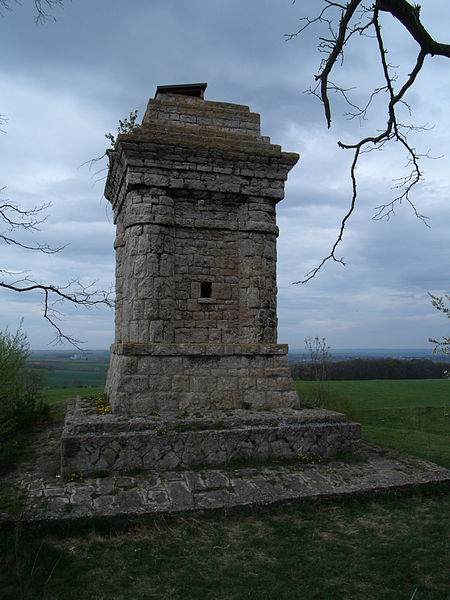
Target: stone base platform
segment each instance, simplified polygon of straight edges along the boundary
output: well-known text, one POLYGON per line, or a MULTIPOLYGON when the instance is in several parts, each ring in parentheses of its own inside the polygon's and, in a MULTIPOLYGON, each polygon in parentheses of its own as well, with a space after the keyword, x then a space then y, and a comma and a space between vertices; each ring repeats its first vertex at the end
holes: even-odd
POLYGON ((307 464, 298 461, 282 465, 274 461, 258 467, 193 469, 181 471, 143 472, 127 475, 111 474, 107 476, 66 479, 57 474, 61 434, 61 425, 54 425, 40 433, 32 461, 20 464, 16 470, 0 479, 0 488, 18 496, 10 508, 0 500, 0 523, 10 523, 16 520, 36 522, 60 520, 69 521, 99 517, 123 516, 128 517, 143 515, 153 516, 195 511, 218 510, 224 511, 246 507, 299 502, 369 496, 385 492, 415 493, 420 489, 450 489, 450 470, 420 459, 370 445, 361 443, 353 454, 335 459, 307 464), (18 501, 22 503, 20 511, 13 512, 18 501))
POLYGON ((72 473, 87 475, 110 473, 123 473, 139 470, 162 472, 169 470, 217 466, 236 463, 251 463, 285 459, 297 459, 299 455, 309 456, 313 455, 328 459, 354 447, 361 437, 360 424, 349 422, 343 414, 324 410, 299 409, 247 410, 241 409, 200 413, 184 413, 130 418, 119 415, 108 414, 104 415, 92 414, 92 406, 87 400, 79 398, 68 410, 61 440, 61 474, 66 477, 72 473))

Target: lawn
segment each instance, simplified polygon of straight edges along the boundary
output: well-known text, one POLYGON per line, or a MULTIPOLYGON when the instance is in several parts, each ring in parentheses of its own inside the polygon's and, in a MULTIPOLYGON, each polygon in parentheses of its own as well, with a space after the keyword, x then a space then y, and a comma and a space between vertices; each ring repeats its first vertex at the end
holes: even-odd
POLYGON ((54 421, 57 422, 61 422, 64 418, 68 402, 80 395, 95 395, 102 392, 104 385, 100 386, 91 386, 83 388, 76 387, 72 388, 70 387, 64 388, 44 389, 41 394, 41 397, 43 401, 50 405, 51 414, 54 421))
POLYGON ((0 549, 6 556, 0 579, 1 598, 102 599, 242 600, 345 599, 357 600, 380 599, 410 599, 416 591, 415 600, 449 599, 448 565, 450 558, 448 550, 450 495, 428 497, 386 497, 370 501, 318 504, 249 510, 236 513, 129 520, 114 520, 87 524, 32 526, 21 530, 17 560, 12 549, 15 540, 13 532, 7 532, 0 538, 0 549))
MULTIPOLYGON (((328 408, 343 412, 353 419, 361 423, 363 436, 367 441, 386 446, 430 460, 450 469, 450 382, 446 380, 377 380, 375 381, 332 381, 323 383, 324 401, 328 408)), ((315 404, 316 382, 305 381, 296 381, 296 387, 302 405, 315 404)))

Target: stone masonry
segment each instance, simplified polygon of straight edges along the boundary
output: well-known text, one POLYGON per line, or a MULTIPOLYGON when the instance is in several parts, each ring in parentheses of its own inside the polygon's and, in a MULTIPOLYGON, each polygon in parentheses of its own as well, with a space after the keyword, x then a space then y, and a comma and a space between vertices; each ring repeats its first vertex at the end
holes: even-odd
POLYGON ((298 154, 284 152, 260 134, 259 116, 246 106, 203 100, 206 83, 187 86, 158 87, 155 99, 150 99, 141 127, 128 134, 119 135, 115 149, 109 152, 110 164, 105 193, 112 205, 116 227, 116 306, 115 339, 106 389, 115 414, 137 415, 177 411, 186 409, 207 410, 249 407, 270 409, 296 406, 297 400, 287 361, 287 346, 277 344, 276 281, 276 204, 284 197, 284 183, 290 170, 298 160, 298 154))
POLYGON ((269 462, 276 459, 296 460, 300 454, 331 458, 351 448, 360 438, 360 426, 356 423, 349 423, 342 414, 324 410, 273 409, 269 411, 236 409, 232 411, 217 411, 204 413, 180 413, 175 416, 165 414, 142 417, 125 418, 120 416, 92 414, 92 408, 87 400, 79 399, 75 406, 69 406, 62 438, 62 452, 64 457, 62 474, 67 476, 74 472, 89 474, 100 472, 118 472, 142 470, 162 471, 223 464, 253 462, 269 462))
POLYGON ((206 84, 158 88, 155 99, 150 100, 141 126, 128 134, 119 134, 114 150, 109 151, 110 166, 105 193, 113 208, 116 227, 116 305, 115 336, 106 386, 113 414, 98 415, 86 399, 79 399, 67 412, 61 443, 61 474, 117 473, 138 470, 163 472, 168 470, 258 461, 294 460, 300 455, 318 455, 329 458, 351 448, 361 440, 360 426, 337 412, 301 410, 287 360, 287 345, 277 344, 276 281, 276 204, 284 197, 284 183, 299 155, 285 152, 260 135, 259 117, 244 106, 203 100, 206 84))

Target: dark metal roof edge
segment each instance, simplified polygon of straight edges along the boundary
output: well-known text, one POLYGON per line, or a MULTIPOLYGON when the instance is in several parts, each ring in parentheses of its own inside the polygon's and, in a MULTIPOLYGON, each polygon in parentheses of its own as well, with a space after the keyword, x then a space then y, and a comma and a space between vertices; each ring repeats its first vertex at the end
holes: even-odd
POLYGON ((202 82, 200 83, 173 84, 171 85, 158 85, 156 90, 155 99, 160 92, 166 93, 170 90, 178 91, 182 91, 184 89, 188 90, 189 89, 197 89, 201 92, 204 92, 207 86, 207 82, 202 82))

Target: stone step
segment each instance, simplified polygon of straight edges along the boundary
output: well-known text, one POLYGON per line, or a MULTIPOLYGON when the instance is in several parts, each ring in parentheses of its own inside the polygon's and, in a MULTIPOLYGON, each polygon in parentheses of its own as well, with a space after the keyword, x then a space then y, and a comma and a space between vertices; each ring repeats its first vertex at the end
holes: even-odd
POLYGON ((294 460, 301 455, 311 455, 329 458, 352 449, 361 439, 361 429, 359 424, 351 422, 342 414, 323 410, 297 410, 293 409, 212 411, 201 413, 177 413, 131 418, 121 415, 100 415, 89 413, 89 401, 79 398, 74 406, 69 406, 61 441, 61 475, 66 476, 73 472, 89 475, 99 472, 120 473, 141 469, 156 471, 217 466, 238 461, 254 462, 282 460, 294 460))
POLYGON ((222 129, 229 132, 240 131, 245 131, 256 137, 260 135, 260 115, 256 113, 251 113, 247 106, 216 102, 205 101, 197 98, 190 98, 179 96, 164 95, 155 100, 150 100, 142 122, 143 127, 153 122, 166 123, 171 123, 179 125, 199 125, 213 129, 222 129))
POLYGON ((272 505, 324 499, 328 501, 348 497, 368 497, 391 492, 416 493, 420 488, 444 490, 450 488, 450 470, 420 459, 370 445, 361 443, 351 455, 326 461, 298 460, 294 463, 282 465, 276 462, 244 467, 157 472, 138 472, 131 475, 106 475, 82 478, 78 473, 71 473, 67 480, 55 474, 54 457, 58 455, 61 426, 54 426, 42 432, 35 449, 33 463, 25 462, 9 476, 3 477, 0 482, 4 486, 15 490, 24 503, 23 509, 18 516, 0 509, 0 522, 29 521, 70 521, 95 517, 157 515, 210 510, 227 511, 234 508, 272 505))
MULTIPOLYGON (((247 154, 259 156, 267 155, 280 157, 282 154, 280 145, 270 143, 270 138, 264 137, 254 137, 247 134, 223 132, 208 129, 198 126, 194 128, 186 127, 173 127, 161 128, 150 124, 129 134, 118 134, 116 150, 122 141, 134 144, 149 143, 169 146, 186 147, 203 151, 211 149, 238 154, 247 154)), ((282 153, 287 156, 294 153, 282 153)), ((295 154, 297 161, 299 155, 295 154)))

